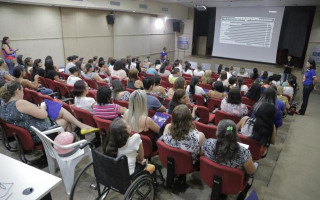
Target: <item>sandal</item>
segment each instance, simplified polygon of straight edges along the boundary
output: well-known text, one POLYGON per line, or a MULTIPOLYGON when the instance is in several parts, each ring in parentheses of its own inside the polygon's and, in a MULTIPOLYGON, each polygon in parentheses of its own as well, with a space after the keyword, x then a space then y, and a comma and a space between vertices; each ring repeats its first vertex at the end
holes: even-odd
POLYGON ((95 132, 99 131, 99 128, 89 128, 91 129, 82 130, 80 131, 81 135, 85 135, 86 134, 95 132))

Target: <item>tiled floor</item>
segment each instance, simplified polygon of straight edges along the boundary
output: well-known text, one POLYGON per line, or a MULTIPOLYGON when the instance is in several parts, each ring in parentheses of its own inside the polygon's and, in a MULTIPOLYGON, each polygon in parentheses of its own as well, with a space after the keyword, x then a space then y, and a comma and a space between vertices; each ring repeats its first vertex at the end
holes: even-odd
MULTIPOLYGON (((256 174, 252 189, 255 189, 260 199, 269 200, 289 200, 294 199, 313 200, 320 199, 320 192, 319 188, 320 178, 320 174, 318 168, 320 164, 320 158, 318 153, 320 150, 319 140, 320 142, 320 109, 318 105, 320 101, 320 95, 311 94, 309 107, 305 116, 289 116, 284 120, 284 124, 278 131, 276 144, 270 147, 267 157, 259 161, 259 168, 256 174)), ((211 190, 201 181, 199 172, 195 172, 187 176, 187 182, 189 186, 185 192, 173 191, 160 186, 156 198, 165 200, 172 199, 209 199, 211 190)), ((54 200, 63 200, 68 198, 65 192, 64 185, 60 184, 57 188, 52 191, 52 196, 54 200)), ((17 154, 9 152, 0 144, 0 152, 18 159, 17 154)), ((107 199, 121 199, 121 196, 114 192, 112 192, 107 199)), ((158 158, 154 158, 153 162, 159 162, 158 158)), ((163 169, 164 176, 167 170, 163 169)), ((89 199, 84 197, 78 199, 89 199)), ((60 176, 59 172, 55 175, 60 176)), ((44 170, 49 171, 46 167, 44 170)), ((77 172, 82 168, 80 167, 77 172)), ((82 163, 82 166, 86 163, 82 163)))

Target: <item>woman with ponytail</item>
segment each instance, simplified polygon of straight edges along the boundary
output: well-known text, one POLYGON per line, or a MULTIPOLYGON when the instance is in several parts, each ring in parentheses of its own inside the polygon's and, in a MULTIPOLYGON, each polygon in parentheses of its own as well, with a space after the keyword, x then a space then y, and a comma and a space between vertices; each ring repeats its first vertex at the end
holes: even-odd
POLYGON ((238 168, 242 169, 248 174, 252 174, 256 172, 256 167, 253 162, 250 151, 244 147, 238 144, 237 139, 237 130, 236 126, 234 122, 230 120, 223 120, 218 124, 217 131, 217 139, 210 138, 205 140, 202 146, 202 154, 210 159, 215 162, 229 167, 238 168))
POLYGON ((199 80, 199 78, 197 77, 192 77, 191 82, 190 80, 190 84, 191 85, 187 86, 186 91, 188 94, 190 98, 191 99, 192 99, 192 95, 204 95, 206 94, 202 87, 198 86, 199 80))

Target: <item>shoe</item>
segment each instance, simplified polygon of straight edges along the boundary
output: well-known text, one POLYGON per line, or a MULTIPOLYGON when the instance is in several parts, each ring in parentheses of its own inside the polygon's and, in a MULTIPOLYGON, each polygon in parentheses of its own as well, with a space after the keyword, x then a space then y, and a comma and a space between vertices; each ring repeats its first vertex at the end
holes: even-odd
POLYGON ((301 112, 296 111, 295 114, 300 115, 305 115, 300 113, 301 112))
POLYGON ((90 133, 99 131, 99 128, 93 128, 89 129, 83 130, 80 131, 81 135, 84 135, 90 133))

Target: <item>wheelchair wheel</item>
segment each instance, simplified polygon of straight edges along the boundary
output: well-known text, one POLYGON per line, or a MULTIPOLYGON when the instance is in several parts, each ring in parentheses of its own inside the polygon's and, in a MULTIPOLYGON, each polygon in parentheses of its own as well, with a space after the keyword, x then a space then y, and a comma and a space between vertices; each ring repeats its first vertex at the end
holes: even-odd
POLYGON ((130 186, 127 190, 123 198, 123 200, 146 200, 144 199, 150 200, 154 200, 155 198, 155 190, 153 182, 154 181, 152 177, 150 175, 144 174, 137 178, 130 186))
POLYGON ((71 190, 69 200, 86 199, 86 200, 105 199, 109 191, 104 187, 100 184, 100 192, 104 195, 99 195, 98 190, 98 186, 95 177, 93 166, 93 162, 91 162, 83 168, 75 180, 71 190))

